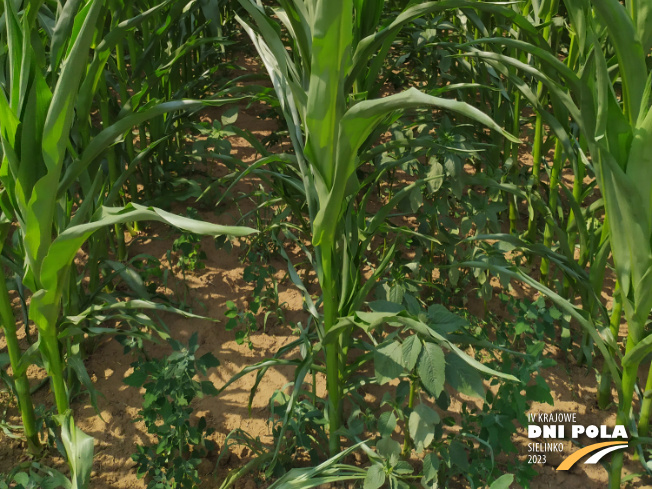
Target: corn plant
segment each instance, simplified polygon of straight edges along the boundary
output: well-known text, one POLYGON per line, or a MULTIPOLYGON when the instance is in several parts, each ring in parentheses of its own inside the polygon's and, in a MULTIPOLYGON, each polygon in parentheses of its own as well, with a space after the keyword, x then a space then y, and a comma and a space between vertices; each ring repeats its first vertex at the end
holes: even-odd
MULTIPOLYGON (((471 359, 424 324, 400 315, 378 312, 370 318, 357 315, 369 293, 390 262, 397 245, 391 246, 371 278, 365 282, 359 271, 360 258, 392 209, 413 190, 428 181, 422 180, 401 190, 372 218, 365 222, 365 213, 355 206, 357 196, 362 197, 364 207, 369 200, 368 180, 361 182, 355 172, 363 162, 359 156, 361 150, 370 146, 382 132, 386 122, 411 109, 437 108, 447 110, 482 124, 514 140, 485 114, 465 103, 420 92, 414 88, 382 98, 367 98, 383 59, 402 26, 426 13, 461 7, 480 7, 491 12, 504 12, 500 7, 460 1, 426 2, 406 8, 392 21, 380 25, 380 14, 385 5, 385 1, 280 1, 278 7, 269 10, 258 0, 239 0, 250 17, 240 20, 254 43, 272 79, 296 154, 283 159, 291 163, 295 160, 296 184, 306 203, 316 268, 321 290, 322 315, 318 313, 309 295, 304 294, 308 307, 317 321, 318 346, 324 350, 324 364, 328 393, 327 407, 330 455, 335 456, 340 450, 340 434, 344 388, 350 375, 360 363, 346 364, 353 333, 358 327, 370 332, 386 322, 402 325, 412 332, 417 332, 433 344, 424 350, 424 368, 443 381, 434 358, 426 359, 432 351, 438 359, 439 342, 481 371, 494 373, 471 359), (284 42, 286 33, 292 50, 288 51, 284 42)), ((313 360, 312 355, 297 364, 294 400, 313 360)), ((440 392, 432 376, 424 381, 435 392, 440 392)), ((382 167, 369 180, 373 182, 388 169, 382 167)), ((242 372, 268 368, 269 361, 242 372)), ((290 269, 293 280, 305 290, 290 269)), ((428 180, 437 180, 442 176, 430 175, 428 180)), ((288 404, 288 414, 292 408, 292 400, 288 404)), ((532 27, 524 21, 524 28, 532 27)))
MULTIPOLYGON (((207 91, 217 73, 223 69, 223 52, 227 42, 222 37, 221 0, 189 1, 180 2, 163 1, 141 2, 136 6, 132 2, 116 1, 111 2, 112 9, 110 13, 112 26, 126 30, 123 41, 115 45, 115 54, 105 60, 108 69, 103 84, 116 87, 122 104, 118 103, 117 97, 109 97, 102 113, 114 117, 127 99, 143 105, 193 96, 207 91)), ((176 117, 158 118, 139 123, 137 130, 140 148, 157 142, 157 149, 152 156, 143 158, 127 183, 133 199, 139 194, 137 184, 143 184, 142 197, 149 202, 156 195, 157 183, 169 184, 174 181, 170 170, 180 167, 174 160, 176 154, 182 151, 183 123, 176 117)), ((135 156, 134 135, 128 132, 122 146, 115 148, 116 155, 110 158, 124 157, 130 162, 135 156)), ((110 53, 105 53, 102 58, 108 57, 110 53)))
MULTIPOLYGON (((182 101, 151 105, 140 111, 128 111, 77 151, 72 142, 77 102, 94 99, 96 86, 85 77, 95 77, 101 70, 87 72, 90 62, 88 55, 91 46, 104 34, 100 21, 105 7, 103 1, 69 2, 56 14, 51 48, 45 57, 36 14, 40 3, 26 2, 21 10, 10 0, 3 1, 5 26, 2 37, 7 43, 5 82, 0 92, 0 134, 3 156, 0 178, 3 186, 2 209, 6 220, 16 220, 26 258, 22 281, 31 292, 29 318, 38 328, 40 353, 51 384, 69 458, 74 487, 83 487, 88 481, 93 444, 74 424, 70 416, 69 394, 65 379, 58 325, 64 303, 69 302, 71 286, 76 278, 71 272, 75 255, 83 244, 98 230, 118 224, 143 220, 161 221, 191 232, 214 235, 229 234, 240 236, 252 233, 253 229, 219 226, 177 216, 155 208, 131 204, 124 207, 106 207, 102 205, 106 189, 106 174, 100 170, 86 180, 88 167, 126 132, 139 123, 168 112, 202 106, 200 101, 182 101), (83 199, 75 201, 78 181, 83 189, 83 199)), ((12 364, 19 388, 19 402, 32 452, 38 438, 32 427, 33 415, 21 387, 30 357, 19 358, 13 353, 12 364)), ((3 328, 11 343, 15 337, 7 295, 1 290, 3 328)))
MULTIPOLYGON (((594 0, 578 2, 565 2, 573 26, 576 32, 580 59, 577 73, 549 53, 524 43, 506 41, 538 57, 543 66, 542 70, 532 69, 511 58, 483 53, 483 57, 511 65, 535 76, 544 83, 552 96, 565 107, 586 140, 591 161, 581 151, 582 163, 594 171, 604 200, 606 224, 619 286, 619 295, 628 325, 625 354, 622 360, 622 383, 619 387, 617 424, 627 425, 640 436, 647 436, 652 399, 643 396, 637 430, 632 418, 633 399, 638 379, 638 368, 651 350, 652 338, 646 334, 646 326, 652 307, 651 281, 652 257, 651 243, 652 231, 651 183, 649 146, 652 142, 652 114, 651 91, 652 73, 649 67, 649 53, 652 46, 652 3, 645 1, 627 1, 624 5, 615 0, 594 0), (608 61, 602 49, 601 34, 606 29, 607 43, 615 49, 616 58, 608 61), (555 77, 560 77, 564 85, 555 82, 555 77), (617 70, 618 76, 613 77, 611 69, 617 70)), ((620 487, 623 453, 613 455, 610 476, 610 488, 620 487)), ((644 392, 652 386, 652 375, 648 374, 644 392)))
MULTIPOLYGON (((531 191, 536 191, 539 185, 541 166, 544 159, 543 148, 544 150, 544 132, 543 119, 540 113, 537 113, 535 120, 535 126, 532 152, 533 164, 531 179, 531 191)), ((557 13, 559 0, 552 0, 547 2, 542 2, 538 14, 545 26, 542 34, 545 40, 552 44, 552 50, 555 51, 555 43, 553 39, 559 36, 553 36, 553 18, 557 13)), ((536 214, 534 213, 529 219, 527 233, 530 240, 534 240, 536 236, 537 228, 536 214)), ((542 82, 538 82, 537 87, 537 96, 541 104, 545 106, 546 95, 544 92, 544 86, 542 82)))
MULTIPOLYGON (((22 418, 24 432, 30 454, 35 455, 40 454, 40 444, 30 389, 30 385, 26 374, 27 366, 21 359, 25 356, 19 345, 16 328, 16 322, 12 307, 12 303, 7 288, 4 270, 0 266, 0 319, 5 336, 15 387, 15 392, 22 418)), ((2 246, 9 230, 10 221, 6 221, 3 226, 3 236, 0 242, 2 246)))

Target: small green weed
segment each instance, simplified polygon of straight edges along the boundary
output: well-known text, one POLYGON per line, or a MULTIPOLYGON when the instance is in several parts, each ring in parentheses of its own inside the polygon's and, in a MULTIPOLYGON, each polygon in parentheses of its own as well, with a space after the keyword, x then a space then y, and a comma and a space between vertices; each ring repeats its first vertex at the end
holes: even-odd
MULTIPOLYGON (((171 252, 179 252, 177 264, 182 271, 195 271, 204 269, 206 256, 205 252, 202 250, 199 236, 193 233, 187 232, 183 232, 178 238, 174 240, 171 252)), ((193 219, 199 219, 198 211, 188 206, 186 216, 193 219)), ((168 253, 168 259, 170 259, 170 253, 168 253)))
POLYGON ((165 358, 146 361, 140 360, 132 364, 134 372, 123 381, 128 385, 135 387, 144 387, 146 391, 142 409, 137 420, 144 421, 149 433, 155 435, 157 440, 154 445, 138 446, 138 453, 132 455, 139 477, 148 476, 148 489, 190 489, 196 487, 200 482, 197 468, 202 458, 215 449, 214 443, 206 438, 214 431, 208 427, 204 416, 194 427, 190 421, 192 411, 191 402, 196 398, 205 395, 217 395, 217 391, 210 381, 196 381, 195 376, 199 374, 205 375, 208 369, 219 365, 219 361, 209 352, 197 359, 198 339, 196 332, 190 339, 187 348, 174 339, 167 340, 174 351, 165 358))
MULTIPOLYGON (((253 349, 253 344, 250 339, 250 334, 258 330, 257 314, 264 313, 262 324, 264 332, 271 319, 281 324, 285 322, 285 315, 283 309, 284 303, 280 303, 278 292, 278 281, 275 276, 276 270, 272 265, 266 264, 262 259, 258 263, 251 263, 245 267, 243 277, 245 281, 254 285, 254 289, 252 293, 246 310, 241 310, 231 301, 227 301, 225 316, 228 320, 225 327, 227 331, 237 330, 235 334, 237 344, 247 343, 250 349, 253 349)), ((259 258, 259 254, 251 253, 259 258)))
POLYGON ((274 319, 281 324, 285 321, 285 317, 283 309, 284 303, 280 303, 278 291, 278 281, 275 276, 276 268, 271 265, 260 265, 253 263, 245 267, 243 277, 245 281, 254 284, 254 288, 251 299, 249 303, 249 309, 255 314, 259 312, 264 312, 263 325, 264 332, 270 319, 274 319))
MULTIPOLYGON (((492 378, 489 385, 494 388, 487 390, 481 409, 464 402, 462 409, 461 435, 466 438, 461 441, 470 447, 475 442, 480 442, 493 458, 501 454, 518 454, 518 449, 512 441, 517 431, 515 421, 522 426, 527 426, 526 413, 533 402, 553 404, 550 388, 540 372, 555 365, 555 361, 545 356, 546 338, 554 337, 555 325, 558 321, 565 322, 562 315, 555 307, 547 307, 543 298, 533 301, 500 294, 500 298, 510 315, 509 319, 501 319, 491 312, 485 320, 469 317, 469 332, 478 339, 488 339, 488 329, 495 335, 492 344, 502 346, 503 350, 477 352, 484 364, 490 367, 501 365, 502 369, 518 378, 523 383, 505 382, 492 378)), ((505 469, 516 475, 516 480, 522 487, 529 487, 529 483, 536 474, 532 467, 511 455, 505 469)), ((482 481, 483 471, 489 472, 490 457, 477 450, 469 450, 469 454, 475 454, 471 475, 482 481)))
POLYGON ((240 311, 233 301, 226 301, 226 308, 225 317, 228 318, 225 327, 227 331, 237 330, 235 333, 236 342, 240 345, 246 341, 249 348, 253 350, 253 344, 250 339, 250 334, 257 330, 255 311, 247 310, 240 311))

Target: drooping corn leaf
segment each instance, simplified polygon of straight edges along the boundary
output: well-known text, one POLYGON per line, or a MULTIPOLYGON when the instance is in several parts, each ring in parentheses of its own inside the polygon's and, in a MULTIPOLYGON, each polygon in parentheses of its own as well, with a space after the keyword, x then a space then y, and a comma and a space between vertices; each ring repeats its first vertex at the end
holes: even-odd
POLYGON ((58 314, 62 291, 69 271, 75 256, 82 244, 95 232, 101 228, 119 223, 149 220, 163 222, 183 230, 204 235, 219 235, 244 236, 257 232, 252 229, 244 227, 218 225, 191 219, 169 213, 160 209, 134 204, 130 204, 122 208, 112 208, 102 207, 93 217, 91 222, 70 227, 58 235, 52 242, 43 261, 38 278, 42 288, 33 295, 29 312, 30 318, 38 325, 54 324, 58 314))
POLYGON ((49 248, 47 256, 45 257, 40 281, 47 290, 57 286, 64 268, 69 266, 80 247, 94 232, 103 227, 126 222, 135 222, 148 220, 162 222, 186 231, 202 235, 213 235, 246 236, 258 231, 247 227, 229 226, 220 225, 176 215, 157 208, 144 206, 133 203, 121 208, 116 207, 112 208, 104 207, 98 211, 90 222, 70 227, 58 235, 49 248))

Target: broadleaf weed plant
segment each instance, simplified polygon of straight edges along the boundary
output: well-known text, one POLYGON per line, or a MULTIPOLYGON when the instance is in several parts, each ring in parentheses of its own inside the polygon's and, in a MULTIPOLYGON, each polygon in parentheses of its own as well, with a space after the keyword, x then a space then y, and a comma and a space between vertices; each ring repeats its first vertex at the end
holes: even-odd
POLYGON ((217 448, 214 443, 206 438, 214 431, 207 426, 206 419, 202 416, 196 424, 191 423, 192 409, 191 403, 195 398, 218 394, 211 381, 194 379, 199 375, 205 376, 208 369, 219 366, 219 360, 210 352, 198 357, 196 353, 199 347, 197 333, 193 333, 187 347, 172 338, 168 340, 172 353, 160 359, 140 360, 133 363, 134 372, 123 380, 129 386, 146 389, 138 419, 144 422, 148 432, 156 437, 155 445, 138 446, 138 452, 132 456, 139 477, 147 476, 148 489, 191 489, 201 482, 197 469, 202 459, 217 448))

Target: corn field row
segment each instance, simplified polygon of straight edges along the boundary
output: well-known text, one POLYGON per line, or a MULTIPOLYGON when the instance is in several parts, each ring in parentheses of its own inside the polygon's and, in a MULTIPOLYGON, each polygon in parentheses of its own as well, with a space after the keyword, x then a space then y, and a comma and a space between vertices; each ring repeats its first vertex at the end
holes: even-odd
POLYGON ((528 0, 506 3, 465 0, 2 0, 0 7, 0 303, 2 384, 6 401, 4 435, 24 441, 0 487, 93 488, 95 440, 74 423, 86 398, 97 410, 98 395, 85 365, 94 344, 111 338, 125 344, 126 359, 140 358, 125 384, 147 391, 139 416, 158 445, 134 447, 137 474, 147 488, 235 487, 243 478, 254 477, 265 487, 298 489, 346 483, 365 488, 530 487, 538 476, 531 466, 503 462, 524 454, 512 443, 532 402, 553 402, 543 376, 548 348, 556 347, 585 368, 597 391, 595 402, 628 431, 627 447, 604 459, 610 488, 641 487, 650 479, 652 248, 652 0, 528 0), (131 244, 150 233, 155 220, 182 233, 173 250, 185 275, 204 265, 198 236, 214 236, 216 245, 248 261, 257 286, 247 312, 230 303, 212 327, 233 329, 240 344, 258 333, 257 320, 291 326, 296 336, 270 357, 251 364, 218 387, 205 380, 209 368, 220 370, 218 353, 198 356, 198 337, 183 345, 159 317, 164 313, 180 314, 189 321, 205 320, 200 310, 156 292, 163 269, 144 269, 131 244), (271 445, 237 428, 216 448, 205 420, 193 421, 192 399, 219 395, 244 377, 255 377, 249 407, 263 378, 280 367, 293 370, 293 380, 270 399, 271 445), (509 304, 512 284, 525 284, 537 300, 528 322, 492 320, 499 284, 509 304), (224 457, 233 446, 247 446, 253 456, 224 476, 200 479, 196 466, 212 452, 224 457), (279 298, 272 260, 284 262, 285 282, 302 296, 303 320, 290 325, 279 298), (485 411, 464 417, 461 434, 448 431, 451 399, 460 393, 477 399, 485 411), (261 106, 278 129, 263 140, 238 120, 238 112, 261 106), (247 141, 257 156, 252 162, 233 150, 234 137, 247 141), (174 352, 163 358, 150 358, 144 345, 165 344, 174 352), (363 392, 376 385, 384 395, 371 403, 363 392), (637 474, 624 478, 625 460, 635 463, 637 474), (245 56, 255 60, 257 70, 240 67, 245 56), (481 317, 470 312, 469 301, 481 304, 481 317), (213 211, 215 219, 203 220, 196 209, 213 211), (37 370, 45 371, 47 384, 37 385, 37 370), (41 387, 47 391, 45 405, 35 400, 41 387), (325 379, 326 396, 318 395, 318 379, 325 379), (201 117, 221 113, 209 124, 201 117), (66 465, 50 466, 57 455, 66 465))

